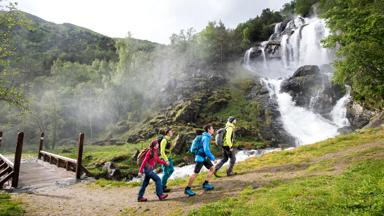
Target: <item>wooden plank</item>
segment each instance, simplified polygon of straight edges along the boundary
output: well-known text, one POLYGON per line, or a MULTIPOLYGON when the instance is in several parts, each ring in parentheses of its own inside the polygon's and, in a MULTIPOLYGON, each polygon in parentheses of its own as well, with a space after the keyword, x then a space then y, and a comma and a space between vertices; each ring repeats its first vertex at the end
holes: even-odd
POLYGON ((12 168, 8 167, 7 168, 0 172, 0 177, 6 174, 7 173, 11 172, 12 170, 12 168))
POLYGON ((44 135, 44 132, 42 132, 40 138, 39 148, 38 153, 38 159, 41 159, 41 155, 42 156, 40 152, 43 150, 44 135))
POLYGON ((12 178, 13 178, 14 173, 12 172, 9 173, 4 177, 0 179, 0 188, 3 188, 4 184, 12 178))
POLYGON ((84 137, 84 133, 80 133, 78 145, 78 155, 77 159, 76 174, 76 178, 79 179, 80 179, 82 171, 82 157, 83 151, 84 137))
POLYGON ((41 154, 45 155, 49 157, 52 157, 56 159, 60 159, 64 161, 68 161, 68 162, 76 164, 78 162, 74 159, 70 158, 59 155, 44 151, 41 151, 41 154))
POLYGON ((16 147, 15 157, 14 162, 13 172, 14 172, 12 179, 12 187, 16 188, 18 185, 20 169, 20 167, 22 152, 23 144, 24 134, 23 132, 19 132, 18 135, 16 147))
POLYGON ((12 162, 7 158, 0 154, 0 156, 1 160, 8 164, 9 166, 13 168, 14 167, 14 163, 12 162))

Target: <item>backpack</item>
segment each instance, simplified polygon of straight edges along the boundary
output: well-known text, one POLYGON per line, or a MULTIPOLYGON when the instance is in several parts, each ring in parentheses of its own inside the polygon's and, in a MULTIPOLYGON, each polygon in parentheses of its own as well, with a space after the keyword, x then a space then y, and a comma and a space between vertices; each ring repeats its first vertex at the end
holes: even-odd
MULTIPOLYGON (((142 163, 148 151, 151 151, 150 148, 143 148, 145 149, 141 150, 137 157, 137 165, 140 166, 141 166, 142 163)), ((151 152, 151 159, 153 156, 153 152, 151 152)))
POLYGON ((197 155, 199 153, 201 149, 203 149, 202 135, 197 135, 199 136, 196 136, 194 140, 193 139, 192 144, 190 148, 190 152, 194 154, 195 155, 197 155))
POLYGON ((222 128, 218 130, 216 135, 215 137, 215 141, 216 145, 221 146, 223 146, 224 138, 224 136, 226 132, 226 128, 222 128))

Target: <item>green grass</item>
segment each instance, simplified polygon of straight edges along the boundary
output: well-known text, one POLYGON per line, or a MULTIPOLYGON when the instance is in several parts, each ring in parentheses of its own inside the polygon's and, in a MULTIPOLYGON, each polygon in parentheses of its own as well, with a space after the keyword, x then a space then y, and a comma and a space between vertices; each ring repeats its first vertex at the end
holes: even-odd
MULTIPOLYGON (((105 162, 113 162, 113 164, 121 170, 122 176, 127 178, 131 178, 133 174, 137 172, 137 168, 136 161, 132 157, 136 151, 146 147, 146 143, 142 142, 144 143, 134 144, 116 145, 100 146, 88 145, 84 146, 83 157, 83 162, 86 168, 93 174, 97 177, 102 177, 105 175, 105 171, 102 170, 102 167, 105 162)), ((77 148, 72 147, 63 149, 61 147, 52 152, 58 154, 68 157, 76 159, 77 157, 77 148)))
POLYGON ((229 198, 210 204, 204 206, 198 210, 191 211, 190 215, 384 215, 384 159, 380 160, 365 161, 354 165, 347 171, 340 176, 327 176, 305 177, 299 178, 285 182, 281 181, 258 189, 246 188, 237 196, 233 198, 229 198))
POLYGON ((311 159, 325 155, 330 153, 334 153, 340 150, 350 148, 370 142, 376 142, 384 140, 384 129, 370 129, 339 136, 334 138, 329 139, 315 144, 299 147, 294 150, 288 151, 276 152, 265 155, 262 157, 249 159, 246 163, 241 163, 236 167, 237 171, 244 172, 254 169, 269 166, 274 166, 286 164, 300 164, 311 161, 311 159))
POLYGON ((11 200, 11 199, 10 195, 2 192, 0 192, 0 216, 12 216, 23 215, 24 212, 19 202, 11 200))

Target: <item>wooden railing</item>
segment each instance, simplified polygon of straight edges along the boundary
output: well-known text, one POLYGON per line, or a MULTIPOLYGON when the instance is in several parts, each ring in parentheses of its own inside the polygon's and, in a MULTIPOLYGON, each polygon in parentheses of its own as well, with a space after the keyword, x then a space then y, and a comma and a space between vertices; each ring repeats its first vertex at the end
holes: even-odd
POLYGON ((79 137, 78 146, 78 151, 77 160, 63 156, 55 154, 45 151, 43 151, 44 133, 42 133, 40 139, 39 147, 38 158, 42 160, 66 169, 70 171, 76 172, 76 179, 80 179, 82 173, 84 173, 89 176, 91 176, 91 173, 86 169, 82 166, 82 159, 84 140, 84 133, 80 133, 79 137))
MULTIPOLYGON (((20 165, 22 152, 24 133, 20 132, 18 135, 16 147, 15 158, 13 163, 4 156, 0 154, 0 189, 4 188, 4 184, 12 179, 12 181, 11 186, 16 188, 18 185, 20 169, 20 165)), ((0 132, 0 142, 2 139, 2 132, 0 132)))

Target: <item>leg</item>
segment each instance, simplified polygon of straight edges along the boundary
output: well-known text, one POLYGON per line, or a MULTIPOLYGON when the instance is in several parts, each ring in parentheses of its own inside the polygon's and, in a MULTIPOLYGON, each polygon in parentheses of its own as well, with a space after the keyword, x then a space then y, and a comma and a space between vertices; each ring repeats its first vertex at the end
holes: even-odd
POLYGON ((227 162, 229 157, 227 152, 226 147, 223 147, 223 159, 217 164, 215 168, 216 168, 216 172, 217 171, 227 162))
POLYGON ((205 160, 204 162, 204 166, 210 171, 208 173, 205 181, 208 182, 209 182, 209 181, 216 170, 215 167, 210 160, 205 160))
POLYGON ((160 177, 154 172, 152 170, 149 175, 151 179, 155 182, 156 186, 156 192, 157 196, 159 196, 163 194, 163 188, 162 186, 160 177))
POLYGON ((227 170, 227 175, 229 175, 233 173, 233 168, 235 164, 236 160, 236 153, 234 149, 233 149, 230 154, 230 163, 227 170))
POLYGON ((210 160, 206 160, 204 161, 204 165, 208 170, 209 168, 209 171, 205 181, 202 186, 204 190, 208 191, 209 190, 213 190, 214 188, 214 186, 210 184, 209 183, 209 179, 210 181, 211 177, 214 173, 215 172, 215 168, 210 160))
POLYGON ((163 188, 165 188, 167 184, 167 182, 169 178, 172 174, 174 170, 173 163, 173 161, 170 157, 169 159, 169 164, 168 166, 164 165, 161 167, 163 167, 163 171, 162 184, 163 188))
POLYGON ((193 183, 195 179, 198 175, 198 173, 195 173, 191 175, 188 182, 188 187, 192 187, 193 183))
POLYGON ((145 176, 141 187, 139 191, 138 198, 142 198, 144 196, 145 190, 149 183, 150 179, 149 175, 146 173, 145 172, 145 176))
POLYGON ((194 173, 190 176, 188 184, 188 187, 191 187, 195 179, 198 175, 200 171, 203 166, 203 163, 201 162, 197 162, 195 166, 194 173))

